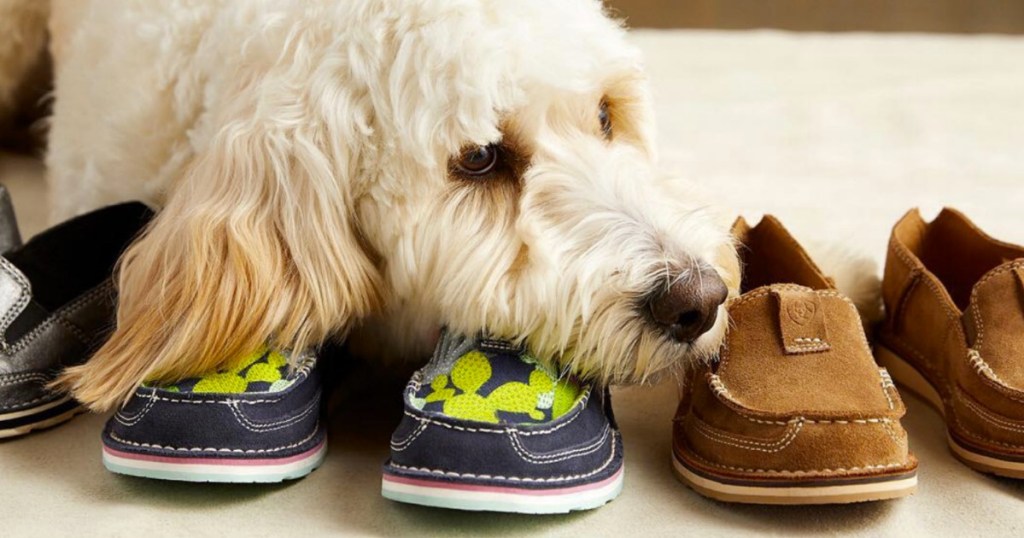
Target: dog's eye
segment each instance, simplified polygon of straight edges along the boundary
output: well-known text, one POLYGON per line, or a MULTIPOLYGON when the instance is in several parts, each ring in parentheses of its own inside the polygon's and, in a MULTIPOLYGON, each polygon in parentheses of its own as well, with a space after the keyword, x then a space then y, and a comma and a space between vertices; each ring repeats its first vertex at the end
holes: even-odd
POLYGON ((601 130, 605 138, 610 140, 613 133, 613 129, 609 107, 607 101, 601 101, 598 118, 599 118, 601 130))
POLYGON ((456 165, 461 172, 471 176, 481 176, 493 171, 498 162, 499 152, 498 148, 494 144, 486 146, 479 146, 468 150, 462 153, 456 165))

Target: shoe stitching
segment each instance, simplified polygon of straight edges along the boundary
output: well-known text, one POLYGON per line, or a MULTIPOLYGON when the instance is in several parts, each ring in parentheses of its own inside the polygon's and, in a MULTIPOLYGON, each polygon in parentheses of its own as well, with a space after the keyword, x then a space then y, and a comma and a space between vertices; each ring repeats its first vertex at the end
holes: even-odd
MULTIPOLYGON (((503 434, 515 430, 512 428, 506 428, 500 429, 480 427, 473 427, 454 425, 443 422, 427 417, 415 415, 406 410, 404 414, 413 419, 419 421, 425 421, 435 425, 451 429, 473 433, 488 433, 503 434)), ((526 436, 550 434, 559 430, 575 421, 583 412, 577 412, 564 422, 548 429, 532 429, 520 431, 516 431, 517 435, 526 436)), ((591 394, 590 389, 587 389, 588 392, 582 397, 578 407, 581 410, 585 407, 591 394)))
MULTIPOLYGON (((773 288, 792 291, 807 291, 806 287, 789 284, 781 285, 774 285, 769 289, 752 292, 730 301, 727 305, 728 310, 735 311, 737 307, 741 306, 756 298, 764 297, 770 294, 773 288)), ((837 291, 829 290, 811 290, 820 297, 834 297, 843 300, 856 313, 858 320, 860 316, 859 311, 852 300, 837 291)), ((724 375, 730 356, 728 345, 723 345, 719 366, 719 373, 724 375)), ((860 330, 862 348, 870 355, 872 351, 865 332, 860 330)), ((825 351, 824 347, 817 349, 800 349, 801 352, 825 351)))
POLYGON ((57 401, 61 396, 58 394, 47 394, 31 400, 0 406, 0 410, 6 411, 8 410, 15 409, 30 405, 41 401, 48 400, 57 401))
POLYGON ((952 415, 956 433, 965 437, 973 440, 982 444, 995 445, 1014 450, 1019 450, 1024 449, 1024 445, 1012 444, 986 438, 973 433, 965 427, 958 415, 954 412, 952 415))
POLYGON ((272 422, 262 423, 255 422, 245 416, 236 403, 233 403, 228 406, 234 416, 241 426, 250 431, 256 433, 262 433, 284 429, 301 421, 311 414, 319 405, 321 392, 318 390, 309 404, 298 414, 292 417, 272 422))
POLYGON ((114 416, 115 420, 119 423, 125 426, 130 427, 135 425, 143 419, 153 407, 156 401, 155 395, 151 395, 143 407, 137 413, 130 415, 125 415, 122 411, 118 411, 114 416))
MULTIPOLYGON (((954 409, 945 414, 952 417, 955 429, 958 434, 984 444, 992 444, 1013 449, 1019 449, 1024 448, 1024 445, 1017 445, 988 439, 973 433, 967 428, 954 409)), ((898 342, 904 346, 904 351, 909 352, 918 358, 919 362, 923 365, 927 364, 920 353, 897 335, 893 334, 892 337, 898 342)), ((951 397, 940 394, 939 395, 945 408, 950 408, 951 397)), ((1000 393, 1008 398, 1018 401, 1013 396, 1000 393)), ((924 366, 925 371, 931 372, 930 367, 924 366)), ((929 381, 929 384, 936 388, 937 386, 929 381)))
MULTIPOLYGON (((5 332, 8 327, 14 320, 24 309, 28 303, 31 297, 31 286, 26 277, 19 271, 5 258, 0 255, 0 268, 11 277, 20 288, 20 293, 14 304, 8 310, 0 320, 0 333, 5 332)), ((4 335, 0 334, 0 343, 2 347, 7 348, 8 344, 4 335)))
POLYGON ((391 462, 387 465, 403 470, 418 472, 423 472, 440 476, 475 479, 492 480, 503 480, 516 482, 537 483, 555 483, 583 479, 599 474, 614 462, 616 454, 617 437, 613 435, 612 439, 609 458, 599 467, 589 472, 573 475, 544 478, 521 477, 511 476, 464 473, 421 467, 407 466, 391 462))
POLYGON ((6 375, 0 375, 0 386, 9 386, 22 383, 35 381, 40 382, 49 382, 50 377, 41 373, 29 372, 31 373, 26 373, 6 375))
POLYGON ((691 452, 687 452, 687 456, 696 460, 705 465, 727 470, 759 474, 767 474, 789 476, 808 476, 836 474, 853 474, 863 471, 880 470, 907 467, 909 463, 893 463, 873 465, 830 468, 807 470, 783 470, 756 468, 746 468, 716 463, 711 461, 691 452))
POLYGON ((549 454, 536 454, 531 452, 522 445, 520 440, 514 431, 510 431, 508 436, 513 448, 520 458, 528 463, 537 464, 549 464, 556 463, 589 455, 599 451, 605 444, 611 431, 610 425, 605 425, 600 436, 591 444, 583 447, 579 447, 549 454))
MULTIPOLYGON (((797 416, 790 420, 800 420, 807 424, 836 424, 841 425, 856 424, 861 425, 893 422, 891 418, 885 417, 881 417, 862 419, 808 419, 802 416, 797 416)), ((726 398, 737 406, 741 405, 731 394, 716 374, 710 374, 712 389, 715 395, 726 398)), ((748 416, 740 409, 736 409, 730 406, 729 409, 736 413, 741 417, 751 422, 759 424, 776 425, 784 426, 789 424, 789 421, 768 420, 760 419, 748 416)))
POLYGON ((892 380, 887 370, 883 368, 878 369, 881 380, 881 385, 882 391, 887 400, 890 411, 895 409, 895 405, 890 393, 889 388, 896 390, 892 380))
POLYGON ((777 453, 788 447, 795 439, 803 427, 804 421, 798 419, 790 422, 784 435, 778 440, 771 442, 760 442, 735 436, 716 430, 694 415, 693 422, 696 431, 710 441, 742 449, 770 453, 777 453))
POLYGON ((968 359, 970 364, 977 374, 990 378, 993 381, 1010 388, 996 373, 986 361, 981 356, 980 352, 973 348, 968 349, 968 359))
POLYGON ((981 349, 984 339, 984 323, 981 314, 978 298, 981 288, 994 278, 1001 275, 1019 268, 1024 268, 1024 262, 1014 262, 1009 265, 999 268, 989 273, 976 283, 971 294, 971 307, 974 313, 974 319, 977 330, 977 341, 974 348, 981 349))
POLYGON ((959 401, 981 418, 986 422, 1000 429, 1020 433, 1024 433, 1024 423, 1016 422, 1008 419, 1002 418, 987 410, 970 400, 966 393, 958 388, 959 401))
POLYGON ((391 449, 396 452, 400 452, 408 449, 417 438, 427 429, 430 424, 426 421, 417 421, 417 427, 409 435, 402 439, 397 441, 393 439, 391 440, 390 445, 391 449))
MULTIPOLYGON (((67 322, 61 316, 74 311, 90 302, 98 296, 111 289, 112 283, 107 281, 73 302, 59 309, 49 316, 46 320, 31 331, 23 336, 13 345, 6 344, 6 340, 2 340, 4 344, 4 352, 11 356, 25 349, 48 328, 57 323, 67 328, 67 322)), ((88 338, 84 338, 80 332, 74 336, 83 339, 83 343, 90 343, 88 338)))
MULTIPOLYGON (((800 292, 805 292, 809 289, 805 287, 793 284, 776 284, 741 296, 728 302, 728 308, 731 309, 748 303, 756 299, 770 295, 773 289, 780 290, 800 292)), ((852 304, 852 302, 837 291, 829 290, 809 290, 821 297, 835 297, 845 299, 852 304)))
POLYGON ((970 364, 977 374, 981 376, 983 381, 987 381, 999 391, 999 395, 1006 398, 1019 403, 1024 403, 1024 397, 1020 396, 1021 392, 1003 381, 994 371, 977 350, 973 349, 968 349, 968 359, 970 364))
POLYGON ((146 448, 162 450, 167 450, 179 452, 205 452, 228 453, 257 454, 278 452, 300 446, 308 442, 314 438, 319 434, 319 420, 315 426, 312 434, 300 441, 287 445, 262 449, 241 449, 206 447, 177 447, 146 443, 142 443, 126 440, 121 438, 113 432, 108 432, 111 438, 120 443, 141 448, 146 448))
MULTIPOLYGON (((983 339, 984 329, 975 295, 983 283, 987 282, 997 275, 1017 267, 1024 266, 1024 264, 1016 263, 989 274, 979 281, 972 292, 972 306, 976 328, 978 329, 978 342, 979 348, 983 339)), ((935 379, 943 379, 933 369, 921 352, 894 331, 891 335, 904 349, 918 359, 918 366, 935 379)), ((1007 388, 998 378, 976 350, 968 349, 968 359, 976 372, 989 379, 998 383, 1000 389, 1007 388)), ((1021 448, 1020 446, 983 438, 973 433, 966 428, 956 412, 952 412, 953 421, 959 434, 983 443, 989 443, 1010 448, 1021 448)), ((890 248, 905 265, 908 269, 922 271, 922 268, 912 262, 895 239, 890 242, 890 248)), ((954 332, 958 334, 962 342, 966 342, 966 336, 956 318, 947 308, 941 308, 954 332)), ((941 299, 947 296, 926 272, 920 277, 937 297, 941 299)), ((945 407, 950 407, 950 396, 939 393, 945 407)), ((1012 400, 1020 402, 1024 401, 1001 390, 1000 394, 1012 400)), ((931 383, 936 388, 941 386, 931 383)))
POLYGON ((803 341, 808 343, 801 343, 791 344, 788 348, 793 349, 793 353, 801 354, 804 353, 814 353, 814 351, 826 351, 832 347, 825 341, 818 338, 794 338, 794 341, 798 342, 803 341), (815 340, 821 343, 814 343, 815 340))
POLYGON ((895 426, 891 423, 881 423, 882 428, 883 428, 891 439, 898 445, 902 445, 904 441, 902 437, 897 433, 895 426))
POLYGON ((1024 403, 1024 399, 1014 394, 1021 392, 1002 380, 986 361, 982 357, 980 351, 983 346, 985 331, 984 321, 979 304, 978 297, 982 288, 996 277, 1024 266, 1024 262, 1014 262, 991 272, 982 278, 975 286, 971 294, 971 302, 972 316, 977 333, 977 340, 973 348, 968 349, 968 358, 971 365, 978 374, 998 385, 1000 395, 1016 402, 1024 403))
POLYGON ((91 342, 86 334, 78 327, 76 325, 60 316, 55 317, 55 323, 56 323, 62 326, 66 329, 83 344, 87 345, 91 342))

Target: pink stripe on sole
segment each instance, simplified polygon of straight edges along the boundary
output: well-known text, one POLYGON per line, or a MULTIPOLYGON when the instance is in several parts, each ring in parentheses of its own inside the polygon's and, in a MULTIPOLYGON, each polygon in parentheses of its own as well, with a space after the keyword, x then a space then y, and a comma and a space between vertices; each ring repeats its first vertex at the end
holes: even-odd
POLYGON ((540 497, 545 496, 562 495, 579 492, 599 489, 617 480, 623 472, 622 467, 611 476, 599 482, 564 488, 544 489, 535 489, 455 483, 433 480, 412 478, 391 474, 385 471, 383 481, 437 489, 482 492, 507 493, 540 497))
POLYGON ((102 450, 108 454, 125 459, 182 465, 211 465, 234 466, 256 466, 279 465, 291 463, 307 459, 314 455, 324 447, 326 439, 309 450, 286 458, 262 458, 258 459, 244 458, 204 458, 161 456, 138 454, 121 451, 104 445, 102 450))

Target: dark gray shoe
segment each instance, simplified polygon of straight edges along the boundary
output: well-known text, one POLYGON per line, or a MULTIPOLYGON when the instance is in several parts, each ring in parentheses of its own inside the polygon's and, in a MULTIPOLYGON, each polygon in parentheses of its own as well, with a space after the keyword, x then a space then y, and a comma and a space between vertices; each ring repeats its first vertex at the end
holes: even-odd
POLYGON ((115 205, 76 218, 45 231, 21 245, 10 201, 5 189, 0 188, 0 282, 0 438, 16 436, 58 424, 71 418, 80 410, 79 404, 66 394, 54 393, 45 387, 65 368, 83 363, 102 342, 113 326, 115 299, 111 278, 112 269, 123 251, 151 217, 151 210, 139 203, 115 205))
POLYGON ((623 443, 613 417, 608 391, 556 375, 536 362, 528 353, 505 342, 483 339, 470 339, 444 334, 430 363, 414 375, 405 392, 405 415, 391 439, 391 456, 383 468, 382 493, 386 498, 409 503, 466 510, 530 513, 559 513, 597 508, 617 497, 623 485, 623 443))

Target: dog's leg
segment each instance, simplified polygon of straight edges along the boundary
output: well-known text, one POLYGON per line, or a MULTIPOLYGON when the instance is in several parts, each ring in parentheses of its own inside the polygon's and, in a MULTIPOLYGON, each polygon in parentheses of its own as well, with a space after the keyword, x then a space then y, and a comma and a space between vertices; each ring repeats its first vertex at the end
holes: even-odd
POLYGON ((208 93, 214 135, 187 165, 184 175, 145 234, 127 251, 120 266, 118 325, 111 338, 86 365, 68 370, 58 383, 90 408, 105 409, 116 405, 144 381, 174 381, 231 366, 238 358, 264 345, 288 350, 317 345, 329 337, 344 331, 379 306, 380 275, 358 234, 354 219, 358 174, 362 172, 361 152, 366 145, 353 114, 365 114, 366 103, 342 102, 343 96, 324 96, 293 80, 321 80, 339 75, 335 67, 311 60, 306 65, 317 72, 295 75, 295 63, 269 48, 251 48, 253 58, 239 58, 237 64, 250 70, 247 76, 222 78, 208 93), (350 112, 313 119, 301 115, 328 106, 315 101, 330 97, 332 107, 350 112))

